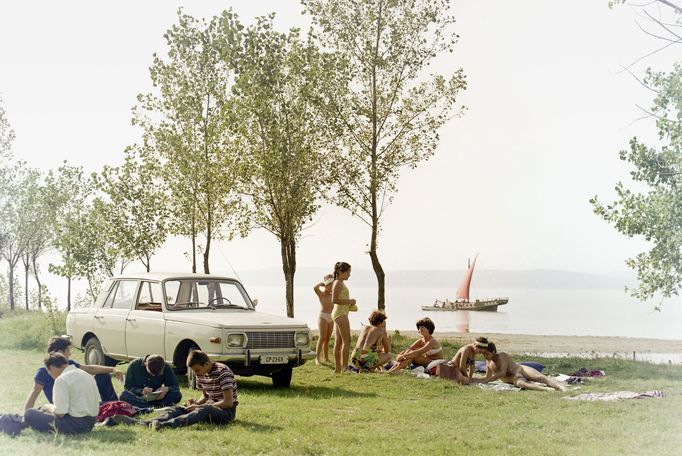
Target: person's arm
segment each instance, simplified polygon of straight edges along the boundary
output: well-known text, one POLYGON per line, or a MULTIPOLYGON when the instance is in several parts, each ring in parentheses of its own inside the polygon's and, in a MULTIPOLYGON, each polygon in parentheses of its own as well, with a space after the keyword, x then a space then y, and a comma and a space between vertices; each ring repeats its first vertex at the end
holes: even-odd
POLYGON ((24 410, 28 410, 31 409, 35 406, 35 402, 42 391, 44 386, 40 383, 34 382, 33 388, 27 397, 24 406, 24 410))
POLYGON ((384 353, 391 353, 391 347, 390 340, 387 333, 385 329, 382 329, 382 336, 381 334, 382 339, 381 343, 383 348, 384 353))
POLYGON ((325 284, 321 282, 317 284, 316 284, 313 289, 317 296, 320 297, 323 295, 322 290, 321 292, 319 288, 325 284))
POLYGON ((496 380, 506 375, 508 366, 507 360, 504 358, 500 358, 502 359, 498 359, 499 365, 492 361, 487 364, 486 376, 482 378, 473 378, 472 381, 482 383, 488 383, 496 380))
POLYGON ((143 395, 144 386, 144 382, 142 382, 142 386, 140 386, 140 382, 137 381, 136 376, 140 362, 137 360, 135 360, 129 364, 125 377, 124 390, 128 391, 137 396, 143 395))
POLYGON ((172 369, 168 364, 164 364, 164 385, 167 389, 166 392, 171 391, 179 391, 179 386, 177 378, 172 369))
POLYGON ((411 353, 408 353, 407 357, 409 358, 413 358, 421 354, 425 353, 431 349, 436 348, 435 346, 437 342, 435 338, 433 338, 430 340, 425 344, 419 348, 411 351, 411 353))
POLYGON ((396 360, 401 361, 398 357, 402 357, 404 359, 410 359, 414 357, 413 353, 417 350, 422 346, 422 340, 418 339, 406 349, 399 353, 397 357, 396 360))
POLYGON ((212 404, 212 406, 223 409, 228 409, 233 408, 233 398, 232 387, 227 389, 223 389, 223 398, 222 400, 212 404))
POLYGON ((84 371, 91 375, 106 374, 112 375, 122 381, 124 377, 123 372, 119 371, 113 367, 109 366, 93 365, 80 365, 79 368, 84 371))

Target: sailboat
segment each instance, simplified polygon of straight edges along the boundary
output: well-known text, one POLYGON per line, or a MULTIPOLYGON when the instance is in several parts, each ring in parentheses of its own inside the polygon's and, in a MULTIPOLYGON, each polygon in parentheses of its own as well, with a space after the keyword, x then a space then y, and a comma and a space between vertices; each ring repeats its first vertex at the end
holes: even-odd
POLYGON ((485 311, 497 311, 497 307, 508 303, 508 298, 503 298, 481 299, 471 300, 469 296, 471 280, 478 255, 469 264, 464 277, 457 291, 456 297, 456 301, 450 301, 446 299, 445 301, 435 300, 434 305, 422 306, 422 310, 427 311, 447 311, 462 310, 485 311))

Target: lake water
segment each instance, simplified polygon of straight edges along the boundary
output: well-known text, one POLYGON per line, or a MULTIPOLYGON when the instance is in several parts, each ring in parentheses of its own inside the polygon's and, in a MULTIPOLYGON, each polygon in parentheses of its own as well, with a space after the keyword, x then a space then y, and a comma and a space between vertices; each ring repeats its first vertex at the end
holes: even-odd
MULTIPOLYGON (((509 303, 499 307, 497 312, 474 312, 466 311, 444 312, 425 312, 421 310, 421 305, 430 305, 437 299, 454 298, 452 289, 406 288, 391 287, 387 292, 386 307, 388 330, 415 330, 414 323, 423 316, 429 316, 434 322, 438 331, 547 335, 611 336, 681 340, 682 336, 682 298, 666 301, 661 312, 654 311, 655 302, 642 303, 630 297, 621 290, 585 290, 537 289, 477 290, 476 298, 509 297, 509 303)), ((286 315, 284 287, 249 287, 250 297, 259 299, 258 310, 279 315, 286 315)), ((295 287, 295 318, 304 321, 312 328, 316 328, 319 303, 311 287, 295 287)), ((351 328, 358 329, 367 322, 367 316, 376 306, 376 290, 372 288, 355 287, 349 282, 350 295, 358 300, 359 311, 350 314, 351 328)))

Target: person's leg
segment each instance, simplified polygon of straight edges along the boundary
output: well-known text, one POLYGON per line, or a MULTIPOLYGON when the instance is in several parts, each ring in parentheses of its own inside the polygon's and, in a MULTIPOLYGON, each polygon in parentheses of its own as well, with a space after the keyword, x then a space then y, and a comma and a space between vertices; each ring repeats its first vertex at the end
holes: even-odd
POLYGON ((433 361, 433 360, 430 359, 422 355, 416 355, 412 360, 413 363, 417 365, 425 367, 433 361))
POLYGON ((328 323, 320 314, 318 317, 318 325, 319 335, 318 340, 316 345, 316 349, 315 364, 317 365, 321 364, 320 356, 322 355, 324 335, 326 334, 327 324, 328 323))
POLYGON ((187 414, 186 408, 181 406, 177 406, 164 411, 160 416, 158 416, 151 421, 158 421, 163 422, 174 419, 179 416, 187 414))
POLYGON ((325 362, 329 362, 329 344, 334 326, 333 322, 329 321, 327 325, 327 330, 323 344, 325 362))
POLYGON ((552 388, 532 382, 528 380, 523 377, 518 377, 513 381, 513 385, 519 388, 523 389, 539 391, 553 391, 552 388))
POLYGON ((565 387, 555 380, 548 377, 542 374, 531 366, 520 365, 520 373, 527 379, 536 382, 543 383, 557 390, 561 391, 565 391, 565 387))
POLYGON ((55 427, 58 433, 63 434, 68 434, 70 435, 86 433, 92 431, 97 418, 91 416, 81 417, 73 417, 67 414, 62 417, 55 417, 55 427))
POLYGON ((158 407, 168 406, 173 405, 179 403, 182 398, 182 393, 178 390, 171 390, 162 399, 150 402, 151 406, 158 407))
POLYGON ((342 370, 342 357, 341 353, 342 349, 342 340, 340 332, 340 328, 338 323, 335 319, 334 329, 335 341, 334 351, 335 365, 335 372, 339 374, 342 370))
POLYGON ((403 359, 403 360, 396 362, 387 372, 387 373, 392 374, 396 373, 408 366, 411 361, 411 360, 407 359, 403 359))
POLYGON ((128 403, 135 407, 144 408, 153 406, 149 402, 145 401, 140 397, 129 391, 123 390, 120 396, 120 400, 128 403))
POLYGON ((116 401, 119 400, 112 383, 111 376, 108 374, 98 374, 93 377, 95 378, 102 402, 116 401))
POLYGON ((341 353, 342 357, 341 364, 341 369, 345 369, 348 365, 350 350, 351 337, 349 320, 347 315, 342 315, 335 320, 339 327, 339 331, 341 338, 341 353))
POLYGON ((56 417, 54 415, 42 412, 36 409, 30 409, 25 411, 24 416, 24 421, 27 426, 36 431, 41 432, 55 432, 54 422, 56 417))
POLYGON ((159 422, 152 427, 157 430, 166 427, 171 428, 184 427, 203 422, 215 424, 225 424, 233 420, 235 416, 234 409, 223 410, 216 407, 204 405, 199 407, 191 412, 180 415, 168 420, 158 420, 159 422))

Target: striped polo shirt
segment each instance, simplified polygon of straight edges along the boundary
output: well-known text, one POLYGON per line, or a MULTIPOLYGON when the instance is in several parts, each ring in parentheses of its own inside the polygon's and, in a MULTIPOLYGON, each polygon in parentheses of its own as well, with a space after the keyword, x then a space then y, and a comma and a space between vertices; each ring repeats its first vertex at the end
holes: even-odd
POLYGON ((210 402, 218 402, 224 399, 223 390, 228 389, 232 390, 233 403, 237 402, 237 387, 232 370, 222 363, 214 362, 212 368, 207 374, 197 376, 197 383, 199 388, 204 391, 210 402))

